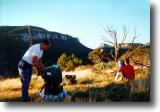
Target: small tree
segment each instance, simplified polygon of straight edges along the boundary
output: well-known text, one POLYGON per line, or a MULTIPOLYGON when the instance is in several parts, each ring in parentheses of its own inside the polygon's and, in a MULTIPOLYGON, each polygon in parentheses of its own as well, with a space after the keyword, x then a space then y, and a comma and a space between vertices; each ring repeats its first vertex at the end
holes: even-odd
POLYGON ((66 68, 66 63, 68 59, 67 55, 64 53, 60 56, 60 59, 59 57, 57 63, 58 63, 62 70, 66 68))

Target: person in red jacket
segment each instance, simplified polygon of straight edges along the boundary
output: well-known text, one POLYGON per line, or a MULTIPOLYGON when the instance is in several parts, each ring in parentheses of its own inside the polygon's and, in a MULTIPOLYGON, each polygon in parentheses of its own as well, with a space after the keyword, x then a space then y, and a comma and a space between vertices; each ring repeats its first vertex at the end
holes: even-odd
POLYGON ((131 64, 130 66, 129 59, 130 58, 126 58, 125 61, 125 66, 123 66, 122 65, 121 70, 126 78, 130 79, 134 79, 135 77, 135 73, 134 68, 131 64))
POLYGON ((131 64, 130 66, 129 58, 126 58, 125 61, 125 66, 121 67, 121 70, 124 76, 128 79, 128 83, 127 84, 129 88, 129 94, 131 94, 133 90, 133 84, 135 77, 135 73, 134 68, 131 64))

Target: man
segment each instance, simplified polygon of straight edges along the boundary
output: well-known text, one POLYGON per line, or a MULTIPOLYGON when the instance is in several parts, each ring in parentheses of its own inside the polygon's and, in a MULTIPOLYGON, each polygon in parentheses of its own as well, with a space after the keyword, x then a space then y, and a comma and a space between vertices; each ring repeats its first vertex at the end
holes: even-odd
POLYGON ((28 90, 31 78, 32 72, 32 66, 34 65, 38 71, 38 75, 42 75, 42 72, 43 64, 41 60, 43 54, 43 50, 47 50, 51 45, 49 40, 43 40, 41 43, 37 44, 34 45, 29 48, 22 58, 23 59, 19 62, 18 66, 19 74, 21 79, 22 87, 22 98, 24 102, 25 102, 29 101, 28 90))

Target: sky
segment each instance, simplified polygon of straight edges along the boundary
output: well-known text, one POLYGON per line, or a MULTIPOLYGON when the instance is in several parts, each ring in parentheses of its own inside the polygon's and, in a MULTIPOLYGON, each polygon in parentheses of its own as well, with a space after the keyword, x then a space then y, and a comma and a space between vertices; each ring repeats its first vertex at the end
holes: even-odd
POLYGON ((53 31, 61 33, 70 35, 79 39, 82 44, 90 48, 96 48, 101 44, 99 43, 104 43, 106 38, 112 40, 107 34, 104 29, 108 26, 108 27, 112 27, 117 30, 119 43, 121 42, 123 35, 123 29, 124 24, 128 30, 128 36, 124 42, 131 42, 133 38, 134 34, 134 28, 136 28, 136 32, 141 35, 134 41, 140 43, 144 43, 150 42, 150 0, 0 0, 0 27, 5 25, 10 26, 20 26, 29 25, 41 27, 49 31, 53 31))

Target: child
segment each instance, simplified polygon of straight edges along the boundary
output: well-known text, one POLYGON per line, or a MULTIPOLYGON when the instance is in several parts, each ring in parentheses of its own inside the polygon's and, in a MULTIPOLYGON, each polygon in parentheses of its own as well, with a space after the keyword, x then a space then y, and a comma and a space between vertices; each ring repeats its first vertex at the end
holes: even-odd
POLYGON ((118 63, 119 69, 118 69, 114 79, 114 83, 115 82, 122 80, 123 76, 123 74, 121 70, 121 66, 122 68, 125 64, 124 65, 124 60, 120 60, 122 61, 118 61, 118 63))

